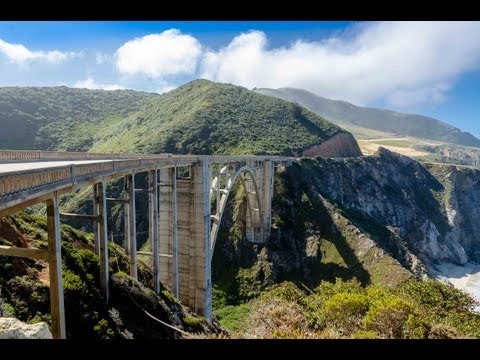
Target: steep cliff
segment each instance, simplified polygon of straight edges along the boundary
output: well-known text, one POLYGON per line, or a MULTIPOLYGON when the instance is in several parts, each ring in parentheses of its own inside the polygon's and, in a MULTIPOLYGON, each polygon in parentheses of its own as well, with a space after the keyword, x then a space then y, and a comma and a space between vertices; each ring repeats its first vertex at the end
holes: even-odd
POLYGON ((355 277, 364 284, 396 285, 410 277, 425 278, 433 274, 436 264, 447 262, 460 264, 479 260, 480 246, 480 231, 475 226, 480 215, 480 171, 445 165, 423 165, 409 158, 381 148, 374 156, 342 159, 304 158, 278 175, 275 185, 273 226, 271 240, 263 247, 253 246, 242 240, 242 213, 240 205, 231 205, 232 223, 226 223, 222 238, 218 243, 214 255, 214 272, 221 295, 246 299, 260 292, 261 288, 283 280, 296 280, 314 288, 322 280, 333 280, 338 277, 347 280, 355 277), (231 264, 229 277, 237 280, 235 288, 222 289, 222 278, 216 268, 220 262, 231 264))
POLYGON ((433 164, 422 165, 416 161, 381 148, 374 156, 354 159, 337 160, 327 159, 303 160, 298 168, 305 174, 299 178, 308 179, 307 185, 343 210, 353 221, 360 225, 377 225, 389 231, 413 253, 429 265, 443 260, 462 264, 469 260, 478 261, 478 252, 480 248, 479 231, 475 226, 480 213, 480 171, 461 167, 433 164))

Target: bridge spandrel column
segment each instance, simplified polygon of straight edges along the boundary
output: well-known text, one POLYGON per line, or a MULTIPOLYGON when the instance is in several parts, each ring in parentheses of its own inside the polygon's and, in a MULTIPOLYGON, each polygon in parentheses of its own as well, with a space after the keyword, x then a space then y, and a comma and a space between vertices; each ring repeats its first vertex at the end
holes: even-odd
POLYGON ((177 179, 177 220, 178 242, 178 260, 179 282, 179 298, 182 303, 189 304, 191 295, 190 292, 190 283, 194 276, 192 276, 193 264, 191 257, 193 251, 192 246, 193 239, 192 226, 192 216, 194 216, 193 207, 193 185, 190 179, 177 179))
POLYGON ((127 234, 128 238, 129 252, 128 251, 129 258, 130 272, 130 276, 136 280, 138 275, 137 258, 136 216, 135 175, 134 173, 127 175, 125 179, 126 183, 126 190, 128 193, 128 217, 129 223, 128 227, 129 233, 127 234))
POLYGON ((159 238, 158 231, 159 227, 158 220, 158 173, 156 169, 149 171, 149 236, 153 257, 152 265, 154 289, 157 295, 160 291, 159 262, 159 238))
POLYGON ((160 254, 165 255, 160 257, 160 280, 163 285, 169 287, 173 293, 173 265, 172 261, 173 247, 173 192, 174 172, 174 168, 168 168, 166 169, 160 169, 160 174, 159 179, 160 183, 159 188, 159 228, 160 250, 160 254))
POLYGON ((95 226, 95 238, 98 239, 98 251, 100 262, 100 285, 104 298, 105 303, 108 303, 109 297, 109 271, 108 238, 107 218, 106 195, 106 188, 105 183, 101 182, 94 185, 95 202, 95 206, 98 210, 98 226, 95 226))
POLYGON ((263 223, 265 240, 269 239, 271 228, 271 221, 272 217, 271 213, 272 205, 272 201, 274 189, 274 165, 273 161, 267 160, 264 163, 262 188, 262 200, 261 198, 262 205, 262 209, 264 224, 263 223))

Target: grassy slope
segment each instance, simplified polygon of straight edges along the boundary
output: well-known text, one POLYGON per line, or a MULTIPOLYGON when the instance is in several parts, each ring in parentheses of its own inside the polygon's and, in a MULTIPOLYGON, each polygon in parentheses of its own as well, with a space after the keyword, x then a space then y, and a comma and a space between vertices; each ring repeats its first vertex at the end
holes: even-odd
POLYGON ((37 88, 7 87, 0 89, 0 127, 2 131, 0 135, 0 148, 19 149, 36 149, 59 150, 86 151, 92 146, 96 136, 101 136, 103 130, 129 114, 140 109, 147 99, 159 97, 159 95, 127 90, 108 91, 98 90, 76 89, 65 87, 51 87, 37 88))
POLYGON ((162 96, 111 128, 111 134, 99 139, 91 150, 98 151, 128 151, 158 153, 162 152, 208 154, 281 154, 290 155, 293 151, 311 146, 329 138, 342 130, 314 114, 294 104, 260 95, 238 86, 214 83, 206 80, 197 80, 184 85, 162 96))
POLYGON ((332 100, 321 97, 304 90, 291 88, 281 88, 279 89, 258 89, 257 91, 266 95, 272 96, 295 102, 335 123, 349 123, 360 127, 401 135, 406 135, 469 146, 480 147, 480 140, 467 132, 463 132, 457 128, 438 120, 424 116, 394 112, 389 110, 359 107, 344 101, 332 100))
POLYGON ((159 153, 163 152, 207 154, 287 154, 317 144, 343 130, 305 109, 286 101, 264 96, 238 86, 216 83, 204 80, 195 80, 168 93, 161 95, 126 90, 112 91, 77 89, 62 87, 40 88, 0 88, 0 148, 111 152, 140 152, 159 153))

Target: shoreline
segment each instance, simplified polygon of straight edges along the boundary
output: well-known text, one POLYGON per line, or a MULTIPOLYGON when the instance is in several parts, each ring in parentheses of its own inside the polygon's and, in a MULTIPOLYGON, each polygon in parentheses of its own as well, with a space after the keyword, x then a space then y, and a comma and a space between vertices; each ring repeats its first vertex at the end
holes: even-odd
MULTIPOLYGON (((448 283, 452 285, 456 288, 464 291, 480 302, 480 265, 467 262, 465 265, 458 265, 450 263, 443 263, 435 266, 433 271, 434 278, 445 283, 448 283)), ((474 311, 479 312, 480 314, 480 304, 475 307, 474 311)))

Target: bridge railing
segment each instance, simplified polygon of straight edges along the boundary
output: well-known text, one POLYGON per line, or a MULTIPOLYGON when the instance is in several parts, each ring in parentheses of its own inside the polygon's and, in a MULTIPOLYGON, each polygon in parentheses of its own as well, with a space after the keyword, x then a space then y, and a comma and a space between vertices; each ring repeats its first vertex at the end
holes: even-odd
MULTIPOLYGON (((58 160, 107 160, 130 159, 139 159, 170 158, 172 157, 186 159, 198 159, 199 155, 176 155, 169 153, 151 154, 129 153, 99 153, 77 152, 46 151, 42 150, 0 150, 0 161, 21 161, 58 160)), ((284 161, 296 159, 292 157, 262 155, 256 156, 252 155, 242 156, 234 156, 208 155, 209 162, 220 162, 227 161, 231 162, 238 161, 250 161, 260 160, 284 161)))
POLYGON ((45 151, 42 150, 0 150, 0 161, 26 161, 33 160, 31 161, 48 160, 101 160, 128 159, 149 158, 168 157, 172 157, 173 155, 169 153, 155 154, 113 153, 98 153, 76 152, 45 151))
POLYGON ((116 160, 82 164, 74 164, 55 167, 50 167, 42 169, 30 169, 0 174, 0 197, 6 196, 27 190, 33 190, 45 187, 51 188, 72 186, 82 181, 97 177, 120 174, 130 171, 142 172, 155 167, 184 166, 190 165, 198 160, 196 156, 173 157, 157 157, 142 159, 116 160))

